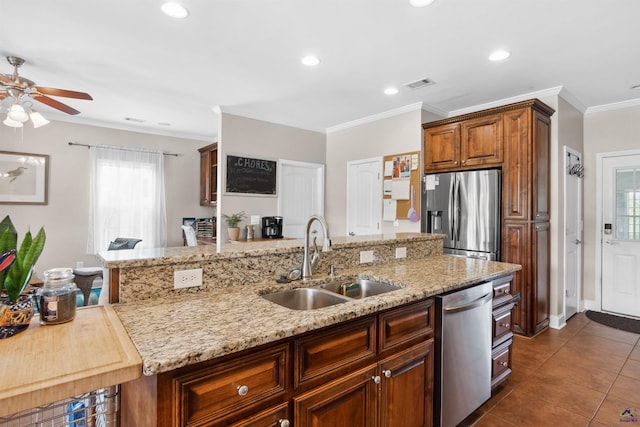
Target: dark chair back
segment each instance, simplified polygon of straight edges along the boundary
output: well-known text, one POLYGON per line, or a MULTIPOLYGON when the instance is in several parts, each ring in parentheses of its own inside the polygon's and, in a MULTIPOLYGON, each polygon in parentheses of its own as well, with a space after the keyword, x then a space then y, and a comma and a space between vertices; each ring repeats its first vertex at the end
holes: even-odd
POLYGON ((109 244, 108 250, 115 250, 132 249, 143 239, 129 238, 121 238, 117 238, 109 244))

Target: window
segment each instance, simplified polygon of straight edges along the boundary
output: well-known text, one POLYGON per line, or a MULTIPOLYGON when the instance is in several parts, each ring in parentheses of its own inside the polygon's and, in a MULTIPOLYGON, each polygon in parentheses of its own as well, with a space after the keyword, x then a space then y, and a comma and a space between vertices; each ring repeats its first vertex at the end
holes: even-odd
POLYGON ((640 240, 640 169, 618 169, 616 172, 616 238, 627 240, 640 240))
POLYGON ((163 153, 155 151, 132 150, 120 147, 92 146, 90 152, 91 176, 89 232, 87 252, 94 254, 107 249, 110 241, 118 237, 143 239, 137 247, 164 247, 166 243, 166 213, 165 206, 163 153))

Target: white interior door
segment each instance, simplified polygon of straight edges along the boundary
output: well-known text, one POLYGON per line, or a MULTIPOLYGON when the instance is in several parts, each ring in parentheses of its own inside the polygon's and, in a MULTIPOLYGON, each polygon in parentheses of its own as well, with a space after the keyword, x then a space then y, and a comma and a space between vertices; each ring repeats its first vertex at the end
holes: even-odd
POLYGON ((640 317, 640 154, 602 157, 602 221, 600 225, 602 233, 602 284, 602 310, 632 316, 640 317))
POLYGON ((278 201, 278 215, 283 217, 283 237, 303 238, 307 220, 312 214, 324 215, 324 165, 319 164, 286 160, 280 160, 279 168, 278 201))
POLYGON ((383 189, 382 184, 382 158, 374 158, 347 162, 347 234, 352 235, 366 235, 379 234, 381 230, 383 189))
POLYGON ((564 202, 565 210, 565 246, 564 266, 565 308, 565 321, 579 311, 579 302, 581 293, 582 247, 582 165, 582 157, 580 153, 565 147, 565 198, 564 202))

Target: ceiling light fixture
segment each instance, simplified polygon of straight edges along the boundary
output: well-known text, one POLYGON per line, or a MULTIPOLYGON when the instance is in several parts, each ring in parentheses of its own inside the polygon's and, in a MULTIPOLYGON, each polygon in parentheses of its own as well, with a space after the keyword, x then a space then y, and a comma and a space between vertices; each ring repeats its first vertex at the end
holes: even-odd
POLYGON ((511 55, 509 51, 503 50, 496 50, 489 56, 489 60, 492 61, 500 61, 506 59, 511 55))
POLYGON ((636 85, 631 86, 630 89, 635 90, 636 90, 640 89, 640 84, 636 84, 636 85))
POLYGON ((424 7, 429 5, 433 3, 436 0, 409 0, 410 5, 414 7, 424 7))
POLYGON ((20 97, 15 97, 7 112, 6 119, 2 122, 6 125, 15 128, 20 127, 31 118, 34 128, 41 127, 51 122, 44 117, 44 116, 30 107, 31 102, 23 102, 20 97))
POLYGON ((13 120, 9 117, 7 116, 5 120, 2 122, 6 125, 10 127, 19 128, 23 127, 23 123, 13 120))
POLYGON ((34 110, 32 110, 29 114, 30 117, 32 121, 33 125, 34 128, 38 128, 42 126, 46 125, 50 123, 50 121, 48 120, 38 112, 34 110))
POLYGON ((309 55, 304 57, 301 61, 303 65, 311 67, 316 66, 320 64, 320 60, 317 56, 309 55))
POLYGON ((25 111, 24 107, 18 103, 17 99, 11 106, 8 113, 7 117, 14 121, 22 123, 26 122, 29 118, 28 114, 25 111))
POLYGON ((178 19, 184 19, 189 15, 189 11, 182 5, 178 3, 174 2, 167 2, 161 5, 161 9, 163 13, 170 17, 178 19))
POLYGON ((389 95, 395 95, 399 92, 397 88, 393 87, 389 87, 384 90, 384 94, 389 95))

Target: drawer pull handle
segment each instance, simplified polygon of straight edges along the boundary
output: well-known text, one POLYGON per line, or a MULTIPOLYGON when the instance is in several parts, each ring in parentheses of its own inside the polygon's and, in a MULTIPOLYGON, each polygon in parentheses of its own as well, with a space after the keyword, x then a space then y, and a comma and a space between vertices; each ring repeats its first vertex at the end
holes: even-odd
POLYGON ((278 421, 278 427, 290 427, 290 421, 286 419, 282 419, 278 421))
POLYGON ((386 378, 390 378, 392 375, 392 374, 391 370, 384 370, 383 373, 386 378))
POLYGON ((504 367, 508 367, 508 362, 504 361, 502 361, 498 363, 500 364, 500 365, 504 367))
POLYGON ((372 379, 373 380, 375 384, 380 384, 381 382, 381 377, 379 376, 373 376, 372 379))
POLYGON ((511 291, 507 288, 503 289, 499 289, 499 293, 505 294, 509 294, 510 292, 511 291))
POLYGON ((508 328, 506 329, 510 328, 510 324, 508 323, 501 323, 498 325, 504 328, 508 328))
POLYGON ((246 396, 249 390, 248 386, 244 385, 242 385, 237 387, 237 391, 239 396, 246 396))

